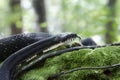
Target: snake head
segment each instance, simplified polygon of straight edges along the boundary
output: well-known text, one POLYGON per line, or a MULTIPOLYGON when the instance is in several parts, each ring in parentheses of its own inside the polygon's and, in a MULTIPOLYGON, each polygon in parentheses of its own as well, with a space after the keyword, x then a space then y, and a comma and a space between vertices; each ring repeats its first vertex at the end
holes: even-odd
POLYGON ((74 39, 78 38, 81 39, 77 34, 73 33, 60 33, 62 34, 55 35, 54 38, 53 37, 51 41, 50 41, 53 45, 47 49, 43 51, 45 52, 53 49, 58 47, 59 46, 66 44, 67 44, 71 43, 74 39))
POLYGON ((66 42, 71 41, 77 38, 81 39, 82 38, 77 35, 78 34, 72 33, 62 33, 58 35, 57 35, 55 40, 61 42, 66 42))

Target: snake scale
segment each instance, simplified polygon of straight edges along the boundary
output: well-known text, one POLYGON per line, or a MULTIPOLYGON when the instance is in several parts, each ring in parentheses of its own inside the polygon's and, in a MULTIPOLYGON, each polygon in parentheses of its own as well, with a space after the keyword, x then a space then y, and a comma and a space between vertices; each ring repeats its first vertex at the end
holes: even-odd
POLYGON ((14 80, 14 70, 16 67, 18 65, 24 60, 30 56, 35 55, 35 54, 44 50, 52 46, 69 40, 74 38, 78 37, 78 35, 74 33, 68 33, 56 35, 52 36, 54 35, 52 35, 41 33, 35 34, 37 33, 33 33, 31 34, 22 34, 14 35, 10 37, 5 38, 0 40, 0 55, 3 55, 3 53, 7 55, 7 56, 3 56, 3 59, 2 57, 1 61, 4 60, 2 64, 1 63, 0 72, 0 80, 14 80), (8 55, 10 57, 7 57, 8 55), (5 59, 6 58, 8 59, 5 59))

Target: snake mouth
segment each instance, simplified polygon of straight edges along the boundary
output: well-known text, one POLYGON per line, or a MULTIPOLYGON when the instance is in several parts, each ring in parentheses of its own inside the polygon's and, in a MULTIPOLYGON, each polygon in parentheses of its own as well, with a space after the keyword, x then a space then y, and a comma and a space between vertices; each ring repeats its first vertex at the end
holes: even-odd
POLYGON ((63 34, 59 34, 56 38, 55 40, 60 42, 59 43, 52 46, 44 50, 43 52, 46 52, 57 48, 61 46, 67 46, 65 45, 69 46, 67 45, 71 46, 74 42, 79 44, 80 45, 81 45, 81 41, 80 43, 81 37, 74 33, 61 33, 63 34))
POLYGON ((61 34, 60 38, 61 36, 61 43, 65 43, 63 44, 70 45, 70 47, 73 43, 77 43, 77 44, 81 45, 81 37, 78 35, 74 33, 65 33, 61 34))
POLYGON ((82 46, 81 39, 82 38, 78 35, 76 35, 76 37, 69 38, 68 40, 64 41, 64 43, 66 46, 67 47, 80 46, 82 46))
POLYGON ((60 33, 61 42, 73 41, 74 39, 79 38, 77 39, 81 40, 81 37, 74 33, 62 33, 61 35, 60 33))

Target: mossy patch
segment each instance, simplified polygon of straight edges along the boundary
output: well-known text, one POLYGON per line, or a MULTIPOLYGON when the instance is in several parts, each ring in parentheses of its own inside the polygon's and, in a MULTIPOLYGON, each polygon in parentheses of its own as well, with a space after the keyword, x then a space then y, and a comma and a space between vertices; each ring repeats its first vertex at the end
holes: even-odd
MULTIPOLYGON (((89 49, 84 49, 76 51, 68 52, 64 54, 51 58, 47 59, 43 67, 38 68, 34 69, 31 70, 21 76, 21 80, 47 80, 47 78, 51 75, 58 73, 62 71, 64 71, 79 67, 96 67, 110 65, 120 63, 120 47, 110 46, 111 47, 106 47, 94 49, 95 50, 89 49)), ((81 70, 77 71, 67 74, 65 74, 61 76, 56 80, 120 80, 120 68, 118 67, 109 69, 89 70, 81 70)))

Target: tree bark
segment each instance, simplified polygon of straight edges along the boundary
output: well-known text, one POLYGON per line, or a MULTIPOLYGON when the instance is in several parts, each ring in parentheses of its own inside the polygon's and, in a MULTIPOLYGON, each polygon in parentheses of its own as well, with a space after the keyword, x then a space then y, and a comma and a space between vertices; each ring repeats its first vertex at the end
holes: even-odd
POLYGON ((106 29, 105 40, 106 43, 111 43, 115 41, 116 39, 116 35, 115 34, 117 27, 115 24, 115 14, 116 16, 115 8, 116 0, 109 0, 107 5, 108 9, 108 13, 107 18, 108 16, 108 21, 106 25, 106 29))
POLYGON ((45 4, 44 0, 33 0, 33 6, 36 13, 38 17, 37 24, 39 25, 41 33, 42 32, 48 32, 47 27, 46 21, 46 17, 45 4))

